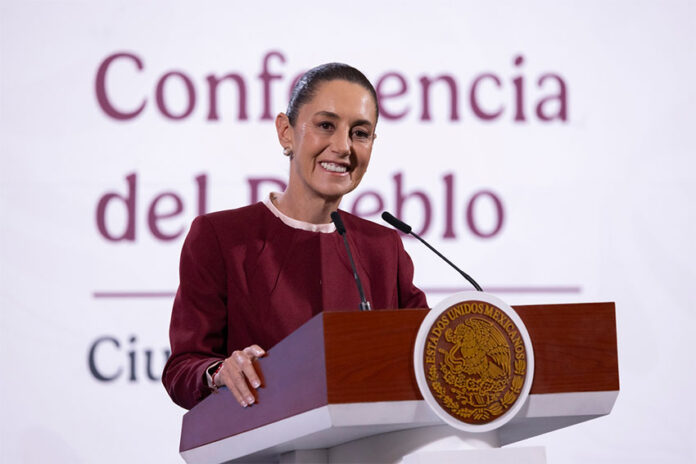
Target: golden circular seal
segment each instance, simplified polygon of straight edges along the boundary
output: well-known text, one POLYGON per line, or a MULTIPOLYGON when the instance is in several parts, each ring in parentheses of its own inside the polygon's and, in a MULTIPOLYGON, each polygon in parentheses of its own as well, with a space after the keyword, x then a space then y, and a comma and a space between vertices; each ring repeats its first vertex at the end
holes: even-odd
POLYGON ((451 301, 421 327, 422 348, 420 352, 420 369, 431 399, 455 421, 474 426, 489 424, 497 420, 502 424, 512 417, 501 421, 501 417, 518 410, 521 404, 515 406, 522 395, 526 396, 531 382, 530 367, 531 343, 525 328, 516 313, 506 304, 492 296, 476 292, 465 300, 451 301))

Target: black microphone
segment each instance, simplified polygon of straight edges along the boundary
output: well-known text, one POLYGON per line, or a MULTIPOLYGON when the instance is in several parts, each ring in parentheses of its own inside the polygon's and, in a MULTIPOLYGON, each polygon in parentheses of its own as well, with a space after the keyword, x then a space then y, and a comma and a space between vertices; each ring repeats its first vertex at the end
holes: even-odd
POLYGON ((419 240, 456 270, 473 285, 476 290, 482 291, 482 289, 475 280, 473 280, 470 276, 460 269, 428 243, 417 234, 413 232, 411 226, 405 223, 389 213, 389 212, 384 211, 381 216, 385 221, 397 229, 406 234, 411 234, 419 240))
POLYGON ((351 266, 354 278, 356 282, 361 301, 359 307, 361 311, 368 311, 372 309, 370 303, 366 300, 363 289, 349 246, 346 235, 346 229, 338 212, 339 211, 335 211, 330 214, 332 220, 336 227, 338 233, 342 236, 347 252, 351 266))

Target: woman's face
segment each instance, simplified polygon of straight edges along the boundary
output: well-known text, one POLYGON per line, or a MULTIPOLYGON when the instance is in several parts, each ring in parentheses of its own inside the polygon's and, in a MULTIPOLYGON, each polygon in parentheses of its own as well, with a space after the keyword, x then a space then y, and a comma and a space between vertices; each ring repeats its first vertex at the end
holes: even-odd
POLYGON ((375 136, 376 116, 376 106, 370 92, 361 85, 342 80, 334 80, 321 83, 312 99, 300 107, 294 127, 287 123, 284 132, 279 124, 279 134, 282 146, 290 146, 294 155, 291 161, 290 174, 290 188, 300 188, 303 194, 321 197, 328 200, 336 200, 353 190, 358 186, 368 166, 375 136), (283 135, 287 136, 287 142, 283 142, 283 135))

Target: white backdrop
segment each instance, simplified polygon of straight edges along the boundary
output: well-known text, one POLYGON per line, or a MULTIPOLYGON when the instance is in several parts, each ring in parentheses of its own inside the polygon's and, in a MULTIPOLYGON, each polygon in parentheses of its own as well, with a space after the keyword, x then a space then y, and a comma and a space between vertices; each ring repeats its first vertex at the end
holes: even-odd
MULTIPOLYGON (((513 304, 615 300, 617 307, 621 392, 612 415, 523 442, 546 445, 549 463, 693 462, 696 457, 693 391, 694 265, 694 139, 696 10, 692 2, 434 2, 409 6, 401 2, 265 2, 252 7, 248 2, 94 2, 76 1, 2 1, 0 81, 1 140, 0 333, 0 461, 13 463, 180 462, 177 452, 182 410, 170 401, 159 381, 168 345, 167 330, 183 234, 199 210, 202 190, 207 211, 243 206, 252 199, 251 181, 262 178, 284 178, 288 168, 265 110, 264 85, 269 86, 268 114, 283 110, 293 78, 303 70, 326 61, 346 61, 363 70, 375 83, 382 81, 383 109, 394 118, 382 117, 370 169, 360 189, 343 201, 349 211, 361 192, 376 191, 385 208, 395 212, 401 195, 404 218, 420 230, 426 217, 418 191, 431 203, 431 218, 425 236, 490 290, 513 304), (209 80, 236 73, 220 83, 212 112, 209 80), (98 203, 111 192, 103 217, 105 233, 98 228, 98 203), (132 239, 108 240, 123 235, 129 223, 128 203, 132 211, 132 239), (239 82, 244 85, 246 117, 239 112, 239 82), (141 113, 118 120, 112 114, 134 112, 143 103, 141 113), (105 80, 100 87, 98 73, 104 64, 105 80)), ((427 291, 431 305, 464 285, 456 274, 412 241, 405 242, 417 267, 416 283, 427 291)), ((377 207, 375 195, 358 203, 363 214, 377 207)))

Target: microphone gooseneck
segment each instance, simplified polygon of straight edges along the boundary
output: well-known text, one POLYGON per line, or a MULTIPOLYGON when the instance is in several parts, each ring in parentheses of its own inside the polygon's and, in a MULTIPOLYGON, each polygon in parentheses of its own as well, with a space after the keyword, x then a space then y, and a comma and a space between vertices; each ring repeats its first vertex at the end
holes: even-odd
POLYGON ((383 220, 402 232, 406 234, 410 234, 415 237, 446 262, 461 274, 466 280, 470 282, 477 291, 482 291, 482 289, 477 282, 434 248, 417 234, 413 232, 411 227, 388 212, 384 211, 381 216, 383 220))
POLYGON ((330 215, 338 233, 342 237, 349 259, 354 278, 356 282, 361 301, 359 307, 361 311, 368 311, 372 309, 370 303, 366 300, 362 285, 359 277, 357 271, 347 239, 346 234, 346 229, 338 212, 339 211, 334 211, 330 215))

